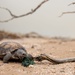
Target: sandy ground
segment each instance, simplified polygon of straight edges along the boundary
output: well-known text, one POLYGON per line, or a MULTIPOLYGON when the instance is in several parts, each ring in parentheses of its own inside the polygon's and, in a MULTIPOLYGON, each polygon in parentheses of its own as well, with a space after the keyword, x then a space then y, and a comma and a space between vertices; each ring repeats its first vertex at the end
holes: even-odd
MULTIPOLYGON (((25 67, 21 65, 21 63, 14 61, 16 62, 10 62, 6 64, 1 61, 3 60, 0 60, 0 75, 75 75, 75 62, 72 62, 60 64, 51 64, 53 63, 46 61, 38 62, 37 61, 35 65, 30 65, 29 67, 25 67)), ((15 40, 11 39, 13 40, 7 40, 7 39, 0 41, 0 43, 6 41, 14 41, 18 42, 25 47, 28 52, 29 53, 33 55, 34 56, 36 56, 42 53, 44 53, 50 55, 51 55, 55 58, 64 58, 75 57, 75 41, 68 41, 70 40, 66 41, 58 39, 53 39, 37 38, 22 38, 24 39, 19 39, 15 40)))

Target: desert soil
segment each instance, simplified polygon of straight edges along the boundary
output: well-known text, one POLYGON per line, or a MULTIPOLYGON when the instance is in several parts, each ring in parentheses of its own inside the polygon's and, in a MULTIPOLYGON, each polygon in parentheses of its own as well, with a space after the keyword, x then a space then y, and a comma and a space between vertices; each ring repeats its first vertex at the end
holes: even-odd
MULTIPOLYGON (((21 39, 14 39, 16 40, 12 39, 5 39, 1 41, 0 42, 1 43, 5 41, 14 41, 19 43, 25 47, 28 53, 33 54, 31 55, 36 56, 44 53, 52 56, 55 58, 64 58, 75 57, 75 41, 73 40, 54 39, 40 38, 23 38, 21 39)), ((6 64, 1 61, 3 60, 0 60, 0 75, 75 75, 75 62, 70 62, 59 64, 52 64, 52 62, 46 61, 47 60, 41 62, 37 62, 35 61, 36 64, 34 65, 30 65, 29 67, 25 67, 21 65, 21 63, 15 61, 13 62, 6 63, 6 64)))

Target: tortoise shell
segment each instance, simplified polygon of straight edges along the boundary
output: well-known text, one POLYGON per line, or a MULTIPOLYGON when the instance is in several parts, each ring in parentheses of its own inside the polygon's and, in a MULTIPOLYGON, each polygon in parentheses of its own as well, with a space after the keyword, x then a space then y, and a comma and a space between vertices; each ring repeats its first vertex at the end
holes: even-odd
POLYGON ((26 52, 25 48, 23 46, 16 42, 4 42, 0 44, 0 55, 4 55, 8 52, 12 52, 11 53, 19 49, 21 49, 25 51, 26 52))

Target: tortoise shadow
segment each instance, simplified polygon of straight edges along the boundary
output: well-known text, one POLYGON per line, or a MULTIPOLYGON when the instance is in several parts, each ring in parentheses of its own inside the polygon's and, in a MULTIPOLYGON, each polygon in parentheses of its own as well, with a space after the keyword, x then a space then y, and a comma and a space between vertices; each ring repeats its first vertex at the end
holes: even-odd
MULTIPOLYGON (((11 59, 7 62, 13 63, 13 62, 17 63, 21 63, 21 61, 19 60, 13 59, 11 59)), ((3 61, 3 59, 0 59, 0 61, 3 61)))

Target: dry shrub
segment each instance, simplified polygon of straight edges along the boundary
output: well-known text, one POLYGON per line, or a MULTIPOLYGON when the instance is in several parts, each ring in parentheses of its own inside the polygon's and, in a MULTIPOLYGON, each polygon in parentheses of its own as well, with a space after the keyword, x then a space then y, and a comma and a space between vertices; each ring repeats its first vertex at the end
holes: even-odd
POLYGON ((0 31, 0 40, 5 39, 14 39, 21 38, 23 36, 16 34, 4 31, 0 31))
POLYGON ((0 40, 5 39, 13 39, 26 38, 45 38, 37 33, 33 32, 32 32, 25 34, 18 34, 5 31, 0 31, 0 40))

